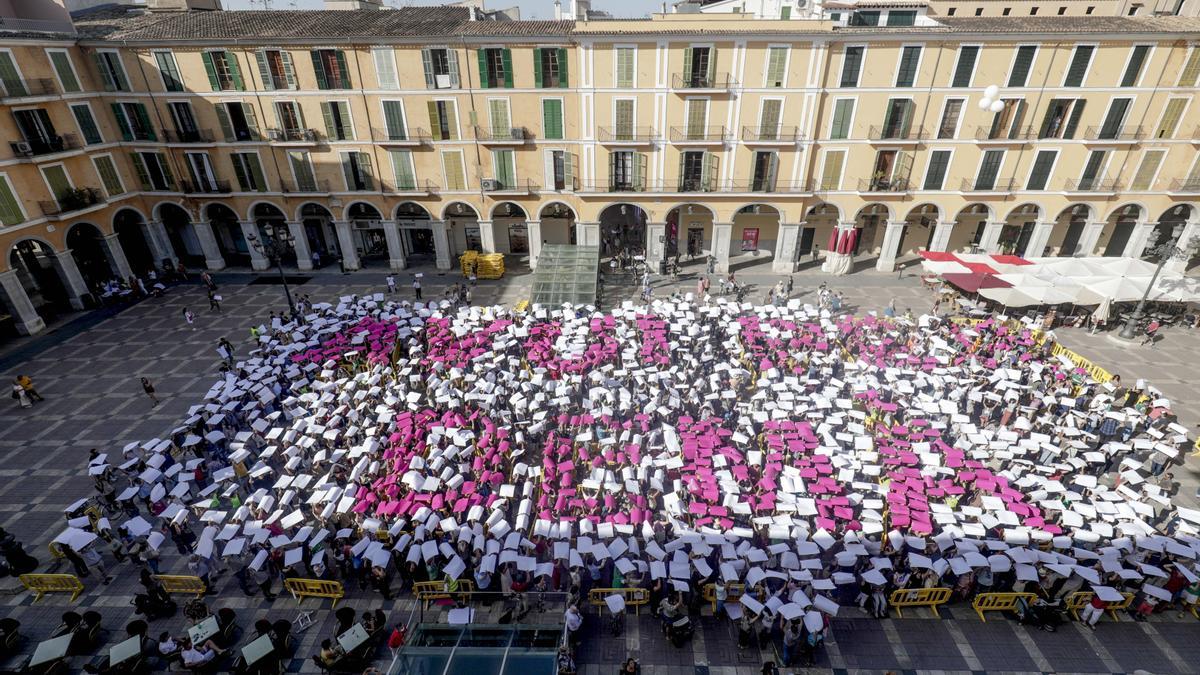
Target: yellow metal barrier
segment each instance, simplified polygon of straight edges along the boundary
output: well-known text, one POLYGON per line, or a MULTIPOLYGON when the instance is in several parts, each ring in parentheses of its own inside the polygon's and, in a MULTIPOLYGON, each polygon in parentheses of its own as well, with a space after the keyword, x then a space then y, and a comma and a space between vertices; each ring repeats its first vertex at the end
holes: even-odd
POLYGON ((423 602, 427 606, 434 601, 449 599, 456 593, 472 593, 475 589, 474 582, 470 580, 459 580, 452 589, 446 580, 414 583, 413 592, 417 600, 423 602))
POLYGON ((162 584, 167 593, 192 594, 198 597, 202 596, 206 593, 207 589, 203 581, 199 577, 193 576, 159 575, 153 577, 162 584))
POLYGON ((1062 344, 1056 342, 1051 350, 1052 356, 1064 355, 1078 367, 1084 370, 1091 378, 1100 383, 1110 382, 1113 376, 1106 370, 1094 364, 1094 363, 1075 352, 1062 346, 1062 344))
POLYGON ((981 593, 975 597, 972 606, 982 621, 986 622, 985 611, 1015 611, 1018 606, 1019 600, 1024 599, 1027 603, 1031 603, 1036 599, 1036 595, 1032 593, 981 593))
MULTIPOLYGON (((1079 611, 1089 605, 1094 595, 1093 592, 1078 591, 1067 597, 1066 606, 1070 611, 1075 620, 1080 621, 1079 611)), ((1129 593, 1122 593, 1123 599, 1121 602, 1111 602, 1107 604, 1106 611, 1114 621, 1120 621, 1117 611, 1129 609, 1135 594, 1129 593)))
POLYGON ((344 590, 341 582, 322 580, 293 578, 285 580, 284 584, 288 591, 301 603, 305 597, 333 598, 334 602, 331 607, 336 607, 338 600, 344 597, 344 590))
POLYGON ((72 592, 70 602, 75 601, 79 594, 84 588, 82 581, 74 575, 68 574, 25 574, 18 577, 26 589, 36 592, 34 603, 38 602, 46 592, 72 592))
POLYGON ((530 304, 530 299, 522 299, 516 303, 514 307, 514 311, 519 312, 523 312, 527 310, 530 304))
POLYGON ((60 560, 65 559, 65 555, 62 550, 59 544, 53 543, 55 542, 50 542, 47 546, 52 558, 60 560))
POLYGON ((951 588, 925 588, 923 589, 896 589, 890 596, 889 603, 896 608, 898 616, 903 617, 901 607, 916 607, 927 606, 939 618, 938 606, 947 602, 951 595, 951 588))
POLYGON ((640 613, 640 607, 649 603, 650 595, 648 589, 636 588, 595 588, 590 590, 588 596, 589 603, 594 606, 606 606, 605 598, 611 595, 618 594, 623 596, 626 606, 635 606, 635 613, 640 613))
MULTIPOLYGON (((725 585, 727 597, 726 603, 737 603, 745 592, 745 585, 742 583, 730 583, 725 585)), ((716 612, 717 603, 715 595, 715 584, 708 584, 703 587, 703 598, 711 604, 712 612, 716 612)))

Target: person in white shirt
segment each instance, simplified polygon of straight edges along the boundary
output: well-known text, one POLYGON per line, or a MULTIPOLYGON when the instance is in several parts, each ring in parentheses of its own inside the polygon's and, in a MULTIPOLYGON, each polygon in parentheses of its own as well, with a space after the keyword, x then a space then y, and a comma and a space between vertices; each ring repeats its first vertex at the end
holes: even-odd
POLYGON ((225 653, 212 640, 208 640, 201 645, 193 645, 190 640, 184 640, 181 655, 183 662, 186 667, 193 668, 203 665, 213 660, 216 656, 225 653))

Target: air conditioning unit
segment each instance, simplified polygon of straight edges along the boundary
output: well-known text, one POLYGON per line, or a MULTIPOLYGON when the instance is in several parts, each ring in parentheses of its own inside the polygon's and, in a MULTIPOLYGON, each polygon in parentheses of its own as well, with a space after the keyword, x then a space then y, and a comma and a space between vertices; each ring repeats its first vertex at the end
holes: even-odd
POLYGON ((482 179, 482 191, 494 191, 499 190, 501 186, 499 181, 495 179, 482 179))
POLYGON ((435 87, 438 89, 447 89, 452 88, 451 78, 449 74, 440 74, 435 76, 435 87))
POLYGON ((525 140, 525 131, 523 127, 519 127, 515 128, 510 128, 510 136, 513 140, 517 140, 521 141, 525 140))
POLYGON ((21 155, 31 155, 33 151, 30 143, 26 141, 16 141, 13 145, 17 153, 21 155))

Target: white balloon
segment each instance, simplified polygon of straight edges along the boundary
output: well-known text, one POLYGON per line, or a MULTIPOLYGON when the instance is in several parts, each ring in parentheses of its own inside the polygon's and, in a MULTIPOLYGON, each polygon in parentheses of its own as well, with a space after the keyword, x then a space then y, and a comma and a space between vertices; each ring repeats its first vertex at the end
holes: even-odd
POLYGON ((1005 105, 1003 101, 993 101, 989 107, 989 111, 996 113, 1002 112, 1005 108, 1005 105))
POLYGON ((986 87, 984 91, 984 96, 989 99, 995 99, 998 95, 1000 91, 998 85, 991 85, 986 87))
POLYGON ((986 97, 981 99, 978 103, 978 107, 982 110, 988 110, 991 106, 993 102, 992 99, 986 97))

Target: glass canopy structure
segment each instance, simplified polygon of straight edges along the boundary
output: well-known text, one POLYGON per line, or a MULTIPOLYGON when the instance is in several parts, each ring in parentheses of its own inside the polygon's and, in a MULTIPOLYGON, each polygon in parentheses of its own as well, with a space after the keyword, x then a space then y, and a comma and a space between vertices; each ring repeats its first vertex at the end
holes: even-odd
POLYGON ((392 664, 388 675, 557 675, 557 653, 563 637, 563 625, 539 625, 517 624, 502 625, 484 624, 450 625, 440 624, 419 624, 392 664))
POLYGON ((596 302, 599 265, 599 246, 543 245, 538 259, 530 302, 534 304, 556 306, 566 303, 574 305, 592 305, 596 302))

